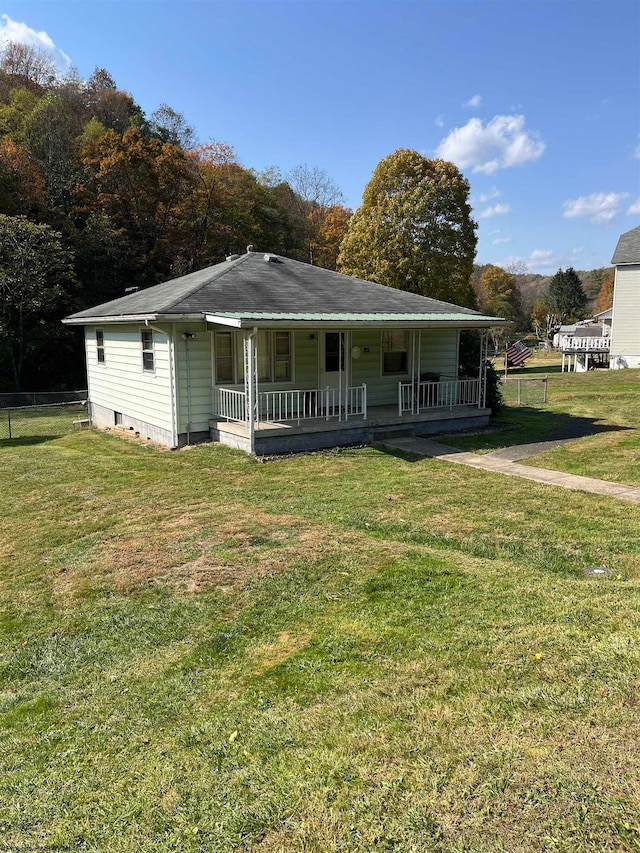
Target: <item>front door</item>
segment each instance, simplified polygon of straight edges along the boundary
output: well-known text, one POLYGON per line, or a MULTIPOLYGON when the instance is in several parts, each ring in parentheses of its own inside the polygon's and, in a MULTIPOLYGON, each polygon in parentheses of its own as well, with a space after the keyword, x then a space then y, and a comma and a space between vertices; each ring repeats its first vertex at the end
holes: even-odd
POLYGON ((345 384, 346 358, 346 344, 344 332, 324 332, 322 339, 320 373, 320 386, 323 390, 328 387, 336 390, 341 388, 344 394, 345 384))

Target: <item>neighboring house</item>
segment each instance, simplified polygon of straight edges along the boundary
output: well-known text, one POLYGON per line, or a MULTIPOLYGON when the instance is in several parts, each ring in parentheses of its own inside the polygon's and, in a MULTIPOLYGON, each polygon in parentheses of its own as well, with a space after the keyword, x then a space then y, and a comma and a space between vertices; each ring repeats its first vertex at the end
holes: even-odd
POLYGON ((613 312, 611 334, 611 356, 610 365, 612 369, 640 367, 640 225, 621 235, 611 262, 616 266, 615 274, 613 312))
POLYGON ((593 318, 568 325, 561 325, 553 339, 553 345, 562 351, 562 372, 566 369, 582 372, 595 368, 605 368, 609 366, 611 318, 611 309, 598 314, 593 318))
POLYGON ((95 426, 128 428, 172 448, 198 440, 213 439, 257 455, 368 442, 397 432, 425 433, 486 425, 490 412, 485 406, 485 379, 486 329, 503 321, 472 310, 387 287, 274 255, 249 251, 214 266, 123 297, 65 318, 66 325, 84 325, 91 419, 95 426), (459 337, 463 329, 482 329, 482 353, 475 376, 459 378, 459 337))

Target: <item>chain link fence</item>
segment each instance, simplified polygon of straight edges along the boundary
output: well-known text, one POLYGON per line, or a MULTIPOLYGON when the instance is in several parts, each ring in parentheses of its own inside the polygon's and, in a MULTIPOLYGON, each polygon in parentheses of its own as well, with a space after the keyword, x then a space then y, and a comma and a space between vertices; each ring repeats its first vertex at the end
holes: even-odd
POLYGON ((548 377, 544 376, 528 378, 517 377, 507 377, 501 378, 501 390, 503 398, 506 404, 519 406, 542 405, 547 402, 548 390, 548 377))
POLYGON ((0 394, 0 440, 39 437, 54 437, 76 430, 89 421, 87 391, 81 391, 54 393, 45 392, 20 394, 0 394))

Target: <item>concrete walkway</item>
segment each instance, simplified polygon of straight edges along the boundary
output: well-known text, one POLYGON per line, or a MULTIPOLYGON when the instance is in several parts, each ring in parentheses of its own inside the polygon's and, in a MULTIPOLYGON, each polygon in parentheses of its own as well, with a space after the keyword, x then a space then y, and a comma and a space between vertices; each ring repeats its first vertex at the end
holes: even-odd
POLYGON ((414 437, 404 437, 385 441, 383 445, 388 448, 404 451, 415 455, 439 459, 444 461, 511 476, 515 476, 545 484, 602 495, 640 505, 640 488, 552 470, 529 467, 492 454, 483 455, 462 451, 429 439, 414 437))

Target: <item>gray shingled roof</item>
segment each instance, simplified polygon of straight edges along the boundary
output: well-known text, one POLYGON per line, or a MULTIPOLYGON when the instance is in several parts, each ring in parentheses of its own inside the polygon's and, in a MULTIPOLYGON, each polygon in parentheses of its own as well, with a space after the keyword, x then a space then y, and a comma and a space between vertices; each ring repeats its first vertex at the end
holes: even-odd
POLYGON ((239 257, 163 283, 74 314, 65 319, 72 322, 99 320, 105 318, 149 316, 193 315, 198 317, 209 314, 243 317, 275 315, 280 319, 305 315, 442 315, 442 319, 463 315, 472 320, 487 319, 478 312, 437 300, 409 293, 286 258, 270 256, 273 260, 267 261, 264 253, 250 252, 239 257))
POLYGON ((630 264, 636 264, 640 263, 640 225, 621 235, 614 253, 611 263, 615 265, 630 264))

